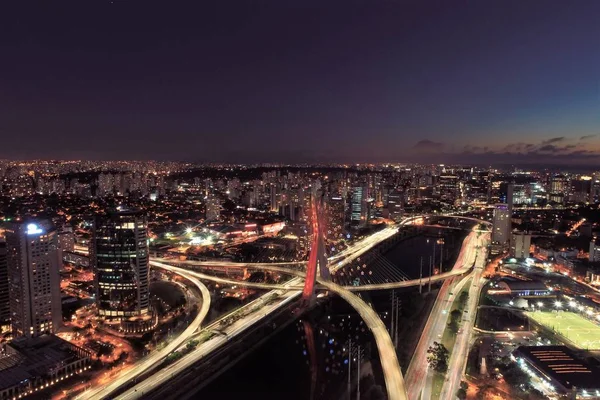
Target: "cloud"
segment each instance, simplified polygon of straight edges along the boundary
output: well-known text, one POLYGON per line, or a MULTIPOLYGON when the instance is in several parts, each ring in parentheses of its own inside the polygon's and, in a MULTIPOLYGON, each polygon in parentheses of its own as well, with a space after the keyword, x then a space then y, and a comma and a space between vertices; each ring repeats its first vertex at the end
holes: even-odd
POLYGON ((549 144, 542 146, 536 151, 543 152, 550 152, 554 153, 559 151, 559 147, 558 149, 556 146, 549 144))
POLYGON ((444 151, 443 150, 445 146, 444 143, 439 142, 435 142, 427 139, 423 139, 425 140, 421 140, 414 145, 413 149, 419 152, 426 153, 431 153, 444 151))
POLYGON ((565 139, 564 135, 563 137, 557 137, 546 140, 541 143, 543 145, 551 144, 563 141, 565 140, 565 139))
POLYGON ((582 141, 593 138, 599 135, 597 134, 590 134, 592 135, 587 135, 581 136, 579 140, 582 141))

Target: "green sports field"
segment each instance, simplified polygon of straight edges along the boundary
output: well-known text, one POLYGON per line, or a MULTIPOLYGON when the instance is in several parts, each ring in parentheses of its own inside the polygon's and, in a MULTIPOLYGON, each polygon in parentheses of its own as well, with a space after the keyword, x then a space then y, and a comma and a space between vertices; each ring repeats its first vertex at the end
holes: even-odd
POLYGON ((575 313, 567 311, 554 312, 548 311, 537 311, 533 312, 526 312, 527 316, 549 329, 553 330, 570 341, 578 347, 582 349, 600 349, 600 326, 575 313))

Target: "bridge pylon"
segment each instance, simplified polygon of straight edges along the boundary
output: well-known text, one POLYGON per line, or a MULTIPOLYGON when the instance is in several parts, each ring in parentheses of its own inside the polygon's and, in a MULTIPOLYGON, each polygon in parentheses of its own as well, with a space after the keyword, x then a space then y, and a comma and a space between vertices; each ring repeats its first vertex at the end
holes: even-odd
POLYGON ((325 231, 325 224, 322 215, 323 206, 320 199, 313 196, 311 203, 311 229, 312 235, 310 255, 307 265, 306 274, 306 278, 302 296, 302 301, 305 306, 312 306, 316 300, 315 289, 315 284, 318 272, 322 278, 330 279, 328 266, 327 262, 326 249, 324 237, 325 231))

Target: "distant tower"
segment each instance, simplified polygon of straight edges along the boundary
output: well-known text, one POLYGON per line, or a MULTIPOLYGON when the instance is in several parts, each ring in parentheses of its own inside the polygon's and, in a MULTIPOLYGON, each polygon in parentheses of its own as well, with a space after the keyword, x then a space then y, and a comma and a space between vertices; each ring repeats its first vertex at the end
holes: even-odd
POLYGON ((404 209, 404 193, 401 191, 396 189, 389 193, 387 206, 389 211, 389 218, 398 221, 402 218, 404 209))
POLYGON ((342 239, 345 228, 346 203, 344 197, 336 195, 330 198, 328 202, 327 213, 327 242, 336 243, 342 239))
POLYGON ((220 216, 220 203, 218 198, 213 194, 209 194, 205 199, 205 213, 207 221, 215 221, 219 220, 220 216))
POLYGON ((512 216, 513 207, 514 199, 514 184, 510 183, 507 186, 506 202, 508 209, 508 210, 511 214, 511 218, 512 216))
POLYGON ((48 333, 55 333, 62 323, 59 267, 60 265, 57 234, 46 221, 10 223, 5 231, 7 246, 7 258, 9 282, 10 308, 11 325, 14 337, 24 336, 33 337, 48 333))
POLYGON ((149 310, 149 257, 147 243, 147 222, 145 214, 138 210, 116 210, 96 216, 90 250, 91 262, 94 267, 96 283, 96 301, 99 315, 109 319, 124 319, 141 316, 147 314, 149 310))
POLYGON ((359 186, 357 187, 353 187, 352 191, 351 206, 351 223, 356 226, 363 227, 367 225, 368 219, 368 208, 367 204, 368 194, 368 186, 359 186))
POLYGON ((2 239, 0 239, 0 326, 7 326, 10 322, 10 305, 8 273, 7 250, 7 246, 6 242, 2 239))
POLYGON ((493 218, 492 243, 492 253, 498 254, 504 250, 509 243, 511 230, 511 218, 512 216, 507 204, 497 204, 494 209, 493 218))
POLYGON ((528 258, 530 255, 531 235, 523 232, 519 232, 512 235, 511 245, 511 249, 510 256, 518 258, 528 258))

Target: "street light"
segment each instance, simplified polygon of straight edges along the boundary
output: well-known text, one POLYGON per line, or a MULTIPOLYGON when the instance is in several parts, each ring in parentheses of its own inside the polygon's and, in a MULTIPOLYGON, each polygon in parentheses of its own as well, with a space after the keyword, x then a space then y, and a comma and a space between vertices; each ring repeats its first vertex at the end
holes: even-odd
POLYGON ((560 301, 555 301, 554 305, 555 305, 556 308, 561 308, 562 306, 562 302, 560 301))
POLYGON ((537 306, 541 308, 542 306, 543 308, 544 303, 540 301, 538 303, 537 301, 537 306))

